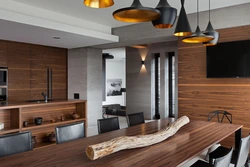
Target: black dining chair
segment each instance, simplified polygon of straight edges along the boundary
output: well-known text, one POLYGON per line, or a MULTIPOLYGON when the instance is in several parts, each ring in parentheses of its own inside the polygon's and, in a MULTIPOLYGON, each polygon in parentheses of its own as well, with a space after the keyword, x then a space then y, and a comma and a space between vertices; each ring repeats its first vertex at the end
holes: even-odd
POLYGON ((84 122, 76 122, 78 123, 69 124, 61 126, 57 126, 55 129, 56 133, 56 143, 58 144, 74 140, 78 139, 83 138, 85 137, 84 124, 84 122))
POLYGON ((118 117, 110 117, 112 118, 99 119, 97 120, 98 128, 98 133, 101 134, 106 132, 110 132, 111 131, 120 129, 119 122, 119 121, 118 117))
POLYGON ((0 157, 3 157, 15 154, 24 152, 29 151, 33 149, 32 140, 32 135, 30 131, 26 131, 28 132, 24 132, 11 134, 0 136, 0 157))
POLYGON ((232 157, 233 152, 233 148, 231 148, 230 152, 225 155, 225 156, 218 158, 217 157, 214 161, 214 165, 213 165, 208 162, 207 162, 200 160, 196 161, 193 165, 190 166, 193 167, 228 167, 230 166, 230 162, 232 157))
POLYGON ((145 123, 144 116, 143 112, 139 112, 139 113, 128 114, 127 117, 127 122, 129 127, 132 126, 145 123))
MULTIPOLYGON (((231 161, 232 164, 235 164, 235 167, 242 167, 246 164, 249 152, 249 149, 250 135, 246 137, 241 139, 240 143, 239 152, 233 151, 233 153, 231 161)), ((214 152, 209 153, 209 159, 210 163, 213 163, 213 159, 224 156, 226 154, 229 152, 229 149, 225 147, 221 146, 218 147, 218 148, 213 151, 214 152)))

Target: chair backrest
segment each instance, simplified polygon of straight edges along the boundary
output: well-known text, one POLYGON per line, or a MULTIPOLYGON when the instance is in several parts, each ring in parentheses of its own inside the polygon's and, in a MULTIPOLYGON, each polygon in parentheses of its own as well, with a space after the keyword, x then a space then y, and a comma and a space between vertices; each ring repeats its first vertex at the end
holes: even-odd
POLYGON ((141 113, 128 114, 127 116, 127 120, 128 126, 132 126, 145 123, 144 116, 143 112, 139 112, 141 113))
POLYGON ((245 164, 247 160, 249 152, 249 143, 250 135, 246 137, 241 139, 240 146, 240 148, 237 159, 235 166, 236 167, 243 167, 245 164))
POLYGON ((230 166, 230 162, 232 157, 233 152, 233 148, 231 148, 230 152, 224 156, 216 159, 215 158, 214 167, 229 167, 230 166))
POLYGON ((57 144, 58 144, 74 140, 78 139, 83 138, 85 137, 84 126, 84 122, 76 122, 78 123, 69 124, 61 126, 59 126, 55 128, 56 132, 56 140, 57 144))
POLYGON ((28 132, 24 132, 12 134, 0 136, 0 157, 10 156, 8 155, 10 155, 19 153, 29 151, 33 149, 32 140, 32 135, 30 131, 26 131, 28 132))
POLYGON ((118 117, 110 117, 112 118, 99 119, 97 120, 98 128, 98 132, 99 134, 111 131, 120 129, 119 122, 119 121, 118 117))

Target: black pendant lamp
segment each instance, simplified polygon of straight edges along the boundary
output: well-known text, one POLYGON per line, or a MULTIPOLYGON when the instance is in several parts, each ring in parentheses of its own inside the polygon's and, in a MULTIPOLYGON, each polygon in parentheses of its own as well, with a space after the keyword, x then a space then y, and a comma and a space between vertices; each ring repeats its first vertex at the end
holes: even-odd
POLYGON ((186 43, 200 43, 207 42, 214 39, 214 37, 212 36, 203 34, 200 30, 199 25, 199 0, 197 0, 197 27, 195 33, 194 32, 191 36, 183 38, 182 41, 186 43))
POLYGON ((157 9, 161 12, 161 16, 157 19, 152 21, 152 25, 153 24, 155 28, 171 28, 174 24, 176 20, 177 14, 177 9, 170 6, 168 2, 166 1, 168 0, 160 0, 157 6, 156 5, 156 9, 157 9))
POLYGON ((89 7, 94 8, 104 8, 112 6, 114 4, 113 0, 84 0, 84 4, 89 7))
POLYGON ((184 6, 184 0, 181 0, 181 8, 177 24, 175 30, 174 35, 177 36, 188 36, 192 34, 192 30, 191 30, 190 26, 186 13, 184 6))
POLYGON ((145 22, 154 20, 159 18, 161 14, 159 10, 152 8, 142 6, 142 5, 140 2, 140 0, 134 0, 131 6, 126 8, 119 9, 113 12, 113 17, 117 20, 124 22, 145 22))
POLYGON ((214 37, 214 39, 208 42, 203 43, 204 46, 213 46, 217 44, 219 39, 219 32, 215 31, 211 23, 210 18, 210 0, 209 1, 209 22, 207 27, 204 33, 205 35, 209 35, 214 37))

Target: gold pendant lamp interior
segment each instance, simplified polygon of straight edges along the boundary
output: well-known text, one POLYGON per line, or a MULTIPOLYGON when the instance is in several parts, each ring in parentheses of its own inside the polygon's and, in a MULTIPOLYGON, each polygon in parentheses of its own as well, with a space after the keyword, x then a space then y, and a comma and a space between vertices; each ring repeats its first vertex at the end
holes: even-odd
POLYGON ((114 4, 113 0, 84 0, 84 4, 89 7, 94 8, 104 8, 112 6, 114 4))
POLYGON ((195 32, 190 36, 183 38, 182 41, 186 43, 201 43, 210 41, 214 39, 214 37, 212 36, 203 34, 200 30, 199 25, 199 0, 197 0, 197 27, 195 32))
POLYGON ((159 18, 161 14, 159 10, 153 8, 147 7, 142 6, 142 5, 140 2, 140 0, 134 0, 131 6, 129 7, 119 9, 113 12, 113 16, 116 20, 124 22, 145 22, 154 20, 159 18))

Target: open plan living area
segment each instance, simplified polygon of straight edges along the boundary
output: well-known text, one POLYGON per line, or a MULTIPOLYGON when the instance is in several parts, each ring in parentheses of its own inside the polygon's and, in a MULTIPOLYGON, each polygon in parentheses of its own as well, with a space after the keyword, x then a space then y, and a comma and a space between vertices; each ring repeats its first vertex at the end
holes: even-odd
POLYGON ((250 0, 104 0, 0 0, 0 167, 164 167, 248 167, 250 163, 250 7, 250 0))

